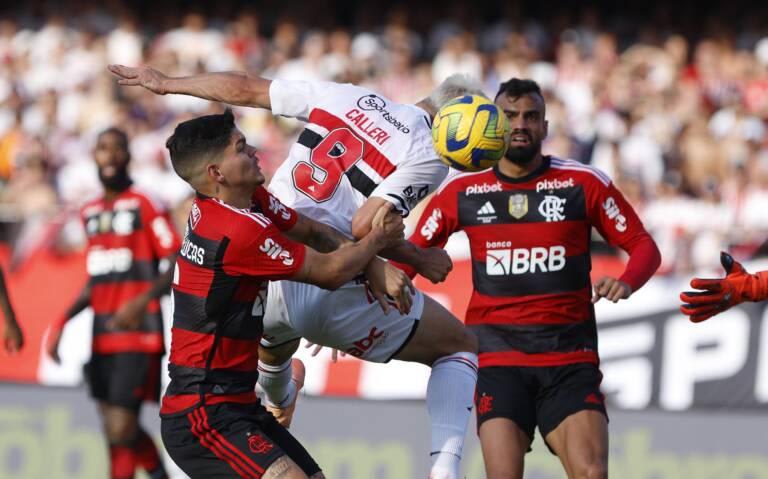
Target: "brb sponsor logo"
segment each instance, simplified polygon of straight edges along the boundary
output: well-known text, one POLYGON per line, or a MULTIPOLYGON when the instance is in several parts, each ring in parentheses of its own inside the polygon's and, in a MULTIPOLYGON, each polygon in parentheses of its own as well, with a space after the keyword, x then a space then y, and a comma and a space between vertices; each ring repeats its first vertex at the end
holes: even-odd
POLYGON ((547 180, 547 179, 537 182, 536 187, 536 192, 547 191, 552 191, 558 189, 562 189, 572 187, 574 186, 574 182, 573 178, 569 178, 566 180, 561 180, 557 179, 551 180, 547 180))
POLYGON ((431 241, 435 233, 438 229, 440 225, 440 221, 442 218, 442 213, 439 208, 435 208, 421 229, 420 232, 423 237, 429 241, 431 241))
POLYGON ((282 246, 270 238, 266 238, 264 242, 259 249, 272 259, 275 260, 282 260, 282 263, 286 266, 291 266, 294 261, 289 251, 284 250, 282 246))
POLYGON ((502 186, 500 182, 496 182, 495 184, 490 185, 486 183, 478 185, 471 185, 466 188, 465 193, 467 195, 482 194, 487 193, 498 192, 502 191, 502 186))
POLYGON ((486 274, 493 276, 517 275, 540 272, 544 273, 560 271, 564 268, 566 262, 565 247, 561 246, 524 248, 511 248, 511 242, 507 241, 486 242, 487 251, 486 260, 486 274))
POLYGON ((376 111, 380 113, 383 119, 395 127, 399 131, 406 134, 410 133, 409 127, 400 121, 386 109, 386 101, 382 98, 375 94, 369 94, 358 99, 357 105, 361 110, 368 111, 376 111))
POLYGON ((351 355, 356 357, 361 358, 375 346, 384 342, 386 338, 385 331, 380 331, 375 327, 373 327, 365 338, 360 339, 354 343, 353 347, 347 349, 346 352, 351 355))
POLYGON ((625 216, 622 214, 614 198, 609 196, 602 205, 607 217, 612 220, 615 220, 615 227, 617 231, 622 232, 626 231, 627 227, 626 220, 625 216))

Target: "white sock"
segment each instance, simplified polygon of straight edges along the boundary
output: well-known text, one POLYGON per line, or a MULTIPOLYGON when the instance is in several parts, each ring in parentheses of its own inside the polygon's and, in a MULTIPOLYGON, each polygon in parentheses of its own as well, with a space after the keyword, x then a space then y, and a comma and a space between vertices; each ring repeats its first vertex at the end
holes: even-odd
POLYGON ((291 381, 292 371, 292 359, 288 359, 288 361, 280 365, 275 366, 264 363, 261 361, 258 362, 258 383, 265 394, 265 400, 268 405, 276 407, 282 407, 289 404, 296 392, 295 384, 291 381))
POLYGON ((476 354, 467 352, 459 352, 438 359, 433 365, 427 388, 426 400, 431 422, 431 461, 430 478, 455 479, 459 477, 459 467, 467 425, 473 404, 473 400, 477 378, 478 358, 476 354))

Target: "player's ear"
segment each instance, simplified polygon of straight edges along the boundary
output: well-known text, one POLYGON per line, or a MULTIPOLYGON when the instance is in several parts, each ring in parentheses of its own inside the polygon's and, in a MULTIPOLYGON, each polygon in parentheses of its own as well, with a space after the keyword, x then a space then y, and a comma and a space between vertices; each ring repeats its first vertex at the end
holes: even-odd
POLYGON ((218 164, 214 163, 209 163, 211 164, 206 165, 206 172, 207 176, 217 183, 224 183, 224 177, 220 169, 218 164))
POLYGON ((548 134, 548 120, 544 120, 543 137, 543 138, 547 138, 548 134))

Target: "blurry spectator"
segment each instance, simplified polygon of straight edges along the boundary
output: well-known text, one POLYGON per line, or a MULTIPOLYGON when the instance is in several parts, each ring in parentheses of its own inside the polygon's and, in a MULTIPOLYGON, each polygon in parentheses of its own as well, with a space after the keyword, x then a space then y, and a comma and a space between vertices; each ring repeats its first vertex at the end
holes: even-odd
MULTIPOLYGON (((393 4, 383 15, 372 0, 343 5, 337 20, 331 15, 255 8, 243 1, 227 0, 193 10, 159 5, 151 12, 86 1, 62 1, 57 11, 35 8, 0 18, 0 198, 20 197, 0 207, 0 220, 22 223, 24 234, 50 234, 51 228, 30 228, 34 223, 59 222, 100 189, 89 156, 96 132, 116 123, 130 133, 134 164, 131 172, 140 184, 173 203, 183 201, 189 192, 170 175, 163 146, 169 127, 191 114, 218 111, 216 105, 186 96, 147 97, 139 90, 116 90, 104 67, 107 63, 148 64, 179 75, 208 70, 242 69, 266 76, 347 81, 366 85, 397 101, 411 101, 431 90, 436 82, 457 71, 480 78, 493 91, 500 80, 513 76, 536 79, 547 97, 550 134, 544 151, 593 164, 617 179, 635 199, 665 253, 663 270, 672 272, 694 267, 697 258, 718 258, 715 251, 696 253, 720 245, 737 248, 737 254, 750 255, 768 236, 768 134, 768 28, 756 18, 746 21, 720 19, 713 29, 705 17, 658 22, 621 13, 609 18, 596 8, 584 8, 575 16, 561 3, 547 10, 547 17, 528 18, 529 11, 509 2, 489 9, 464 2, 446 2, 439 10, 428 4, 393 4), (16 201, 37 207, 16 208, 16 201), (705 220, 690 220, 698 215, 711 215, 705 220)), ((247 135, 261 150, 265 173, 276 168, 299 129, 297 123, 273 118, 266 112, 237 110, 247 135)))

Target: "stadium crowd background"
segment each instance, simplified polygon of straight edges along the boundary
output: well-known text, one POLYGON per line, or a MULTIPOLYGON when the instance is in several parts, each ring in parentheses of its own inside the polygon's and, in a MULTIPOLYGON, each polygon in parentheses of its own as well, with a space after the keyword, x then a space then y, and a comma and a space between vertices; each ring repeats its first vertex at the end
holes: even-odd
MULTIPOLYGON (((137 183, 175 207, 182 222, 191 192, 172 172, 164 143, 177 122, 221 107, 185 96, 155 96, 139 88, 119 88, 104 66, 109 63, 148 64, 170 74, 184 75, 202 71, 243 70, 273 78, 348 81, 368 86, 399 102, 419 101, 445 76, 462 71, 481 79, 492 97, 499 83, 513 76, 534 78, 546 93, 550 131, 543 151, 592 164, 609 173, 638 211, 661 248, 664 259, 660 274, 685 273, 717 263, 719 249, 731 249, 739 259, 757 254, 768 235, 768 27, 765 5, 746 8, 736 2, 707 13, 691 2, 676 6, 599 4, 589 7, 559 1, 550 6, 456 1, 396 6, 377 1, 310 3, 271 0, 257 4, 223 1, 193 5, 180 2, 26 2, 0 13, 0 239, 11 243, 13 267, 40 248, 79 249, 84 240, 76 215, 79 205, 99 192, 99 184, 90 154, 97 132, 113 124, 125 128, 131 137, 132 175, 137 183)), ((295 122, 273 117, 269 112, 237 107, 239 126, 261 151, 262 167, 269 175, 278 166, 301 127, 295 122)))

